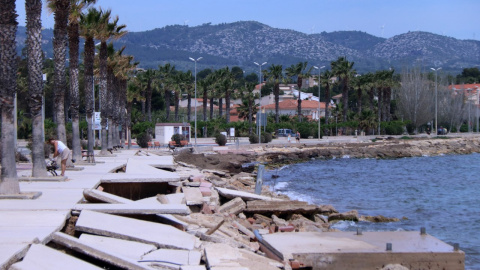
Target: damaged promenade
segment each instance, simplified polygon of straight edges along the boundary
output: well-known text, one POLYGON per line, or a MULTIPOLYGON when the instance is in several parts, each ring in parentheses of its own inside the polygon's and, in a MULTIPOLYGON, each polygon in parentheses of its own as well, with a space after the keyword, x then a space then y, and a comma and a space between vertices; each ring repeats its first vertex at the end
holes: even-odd
MULTIPOLYGON (((96 165, 85 165, 83 170, 67 171, 67 181, 37 181, 30 179, 20 182, 21 192, 42 192, 41 196, 33 200, 0 199, 0 269, 122 269, 173 269, 196 270, 204 269, 223 270, 264 269, 464 269, 465 253, 456 247, 451 246, 422 231, 410 232, 343 232, 330 230, 330 223, 340 219, 374 219, 379 217, 359 217, 357 212, 338 213, 331 205, 312 205, 275 194, 263 187, 261 194, 254 194, 256 173, 231 173, 227 171, 199 168, 187 163, 177 162, 167 149, 148 151, 118 150, 110 157, 96 157, 96 165)), ((29 170, 19 170, 19 177, 28 177, 29 170)))

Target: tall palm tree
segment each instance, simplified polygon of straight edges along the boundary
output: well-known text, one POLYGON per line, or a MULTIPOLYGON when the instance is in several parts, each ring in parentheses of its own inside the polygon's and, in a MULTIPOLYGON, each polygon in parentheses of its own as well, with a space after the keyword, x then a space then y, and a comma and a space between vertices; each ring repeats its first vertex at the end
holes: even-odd
POLYGON ((70 11, 68 29, 69 55, 70 92, 71 101, 70 108, 72 122, 72 155, 74 159, 81 160, 82 157, 80 141, 79 122, 79 107, 80 103, 79 84, 79 36, 80 38, 79 27, 80 17, 82 13, 90 4, 94 4, 97 0, 71 0, 71 4, 70 11))
POLYGON ((279 86, 283 79, 283 66, 281 65, 275 65, 273 64, 268 68, 268 72, 266 73, 266 77, 268 81, 273 83, 274 85, 274 89, 275 109, 275 122, 279 124, 279 100, 280 90, 279 86))
POLYGON ((334 76, 330 70, 325 70, 321 76, 321 87, 324 89, 325 93, 325 123, 327 124, 329 123, 330 109, 329 111, 330 103, 330 93, 332 86, 331 78, 334 76))
POLYGON ((41 28, 41 22, 42 0, 25 0, 25 6, 27 21, 27 48, 29 95, 29 105, 32 118, 32 161, 33 165, 32 172, 32 177, 43 177, 47 175, 45 160, 44 141, 44 133, 42 113, 43 84, 42 79, 42 69, 41 28))
POLYGON ((66 57, 68 37, 68 33, 67 29, 68 25, 68 20, 70 9, 70 0, 47 0, 48 7, 54 14, 54 31, 53 46, 55 67, 54 80, 55 111, 57 127, 57 139, 66 143, 65 112, 65 89, 67 89, 66 76, 66 57))
POLYGON ((80 36, 85 39, 84 48, 84 96, 85 108, 87 116, 87 123, 88 129, 87 133, 88 145, 87 151, 93 152, 95 141, 93 127, 94 94, 94 67, 95 45, 94 41, 95 33, 99 25, 103 12, 94 8, 90 8, 87 13, 82 13, 80 17, 80 36))
POLYGON ((343 114, 343 121, 345 122, 347 121, 348 103, 348 92, 350 85, 350 81, 356 72, 353 68, 354 62, 350 62, 344 57, 340 57, 335 61, 331 62, 332 70, 333 74, 338 77, 342 88, 342 92, 343 114))
MULTIPOLYGON (((146 121, 152 121, 152 100, 153 88, 152 84, 155 80, 157 76, 157 72, 152 69, 148 69, 144 72, 139 73, 139 78, 142 84, 142 89, 144 89, 145 97, 145 103, 143 103, 146 110, 145 113, 147 117, 146 121)), ((143 111, 143 107, 142 105, 142 109, 143 111)))
POLYGON ((16 58, 16 44, 15 40, 17 28, 17 23, 16 19, 17 15, 15 11, 15 0, 0 0, 0 92, 0 99, 2 120, 1 123, 1 140, 2 148, 0 190, 0 194, 16 194, 20 193, 20 189, 17 176, 15 157, 14 132, 14 100, 16 92, 16 73, 17 69, 16 58))
POLYGON ((219 79, 218 83, 221 94, 225 97, 225 103, 226 107, 225 111, 226 119, 226 123, 230 123, 230 104, 231 94, 235 79, 232 73, 228 67, 222 69, 220 69, 218 74, 219 78, 217 79, 219 79))
POLYGON ((167 63, 163 66, 159 66, 159 73, 162 84, 164 91, 165 106, 166 112, 166 120, 169 121, 170 111, 171 93, 173 89, 174 84, 173 77, 176 72, 175 67, 176 66, 169 64, 171 63, 167 63))
MULTIPOLYGON (((103 13, 100 25, 96 32, 96 38, 100 40, 99 65, 100 91, 100 101, 102 105, 106 104, 108 95, 107 78, 107 63, 108 55, 107 42, 111 39, 118 39, 126 34, 127 32, 123 30, 126 26, 118 24, 119 19, 117 15, 112 21, 111 16, 111 11, 109 10, 103 13)), ((107 122, 110 118, 109 112, 107 106, 102 106, 101 113, 102 117, 101 124, 101 138, 102 138, 100 155, 107 155, 108 145, 107 122)))
POLYGON ((298 110, 298 120, 301 121, 302 119, 301 114, 302 116, 302 109, 301 102, 302 104, 301 94, 301 90, 303 83, 303 79, 311 76, 311 72, 313 68, 313 67, 308 68, 307 70, 308 62, 300 62, 295 65, 292 65, 288 68, 286 68, 287 76, 294 78, 296 77, 296 81, 299 93, 298 98, 298 106, 297 104, 298 110))

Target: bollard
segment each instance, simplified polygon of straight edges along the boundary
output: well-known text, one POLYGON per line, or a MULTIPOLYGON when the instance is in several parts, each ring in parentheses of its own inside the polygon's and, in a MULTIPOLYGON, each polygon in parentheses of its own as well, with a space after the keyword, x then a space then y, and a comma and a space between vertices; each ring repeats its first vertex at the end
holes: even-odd
POLYGON ((235 141, 236 145, 236 149, 238 152, 239 148, 239 140, 240 139, 236 138, 236 143, 235 141))
POLYGON ((362 229, 361 228, 357 228, 357 235, 362 235, 362 229))
POLYGON ((386 243, 386 251, 392 251, 392 243, 386 243))
POLYGON ((265 167, 264 165, 259 165, 258 167, 256 183, 255 188, 255 194, 260 195, 261 193, 263 182, 263 174, 265 167))
POLYGON ((459 243, 455 243, 453 244, 454 250, 455 251, 459 251, 460 250, 459 247, 459 243))
POLYGON ((426 228, 425 227, 421 227, 420 230, 420 234, 422 235, 426 235, 427 233, 426 232, 426 228))

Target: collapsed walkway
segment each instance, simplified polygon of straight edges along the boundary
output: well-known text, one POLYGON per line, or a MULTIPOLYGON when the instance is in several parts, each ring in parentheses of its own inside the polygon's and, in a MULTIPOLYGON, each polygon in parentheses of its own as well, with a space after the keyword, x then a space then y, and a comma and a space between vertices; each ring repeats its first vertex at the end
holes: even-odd
MULTIPOLYGON (((432 237, 415 232, 401 233, 367 233, 356 235, 351 232, 291 232, 294 228, 290 223, 276 228, 267 222, 269 229, 257 229, 265 226, 247 222, 245 214, 293 211, 318 213, 318 207, 301 202, 285 201, 231 189, 215 187, 208 181, 195 181, 196 170, 179 172, 174 170, 173 156, 135 156, 136 150, 123 150, 110 157, 95 157, 98 162, 95 166, 86 166, 82 171, 67 171, 68 180, 61 182, 28 181, 19 183, 22 192, 42 192, 42 196, 34 200, 0 200, 0 269, 60 269, 66 266, 70 269, 101 269, 96 265, 68 254, 74 251, 94 260, 106 261, 113 266, 126 269, 182 269, 186 270, 217 269, 294 269, 300 267, 311 269, 373 269, 387 262, 406 264, 434 269, 463 269, 464 253, 432 237), (210 209, 201 209, 202 216, 191 213, 193 208, 197 213, 216 191, 223 199, 223 204, 216 209, 221 215, 215 217, 210 209), (75 215, 74 233, 68 234, 64 232, 72 215, 75 215), (162 218, 165 222, 150 222, 148 215, 162 218), (54 249, 56 244, 68 250, 65 254, 54 249), (209 222, 208 226, 192 226, 192 224, 203 224, 209 222), (145 189, 139 188, 138 183, 147 185, 145 189), (267 256, 255 254, 259 249, 267 256), (223 225, 234 224, 235 230, 223 225), (244 222, 235 219, 242 214, 244 222), (390 244, 390 250, 385 250, 385 243, 390 244), (238 238, 238 230, 244 234, 238 238), (165 193, 157 194, 163 189, 165 193)), ((270 218, 256 214, 258 220, 270 218)))

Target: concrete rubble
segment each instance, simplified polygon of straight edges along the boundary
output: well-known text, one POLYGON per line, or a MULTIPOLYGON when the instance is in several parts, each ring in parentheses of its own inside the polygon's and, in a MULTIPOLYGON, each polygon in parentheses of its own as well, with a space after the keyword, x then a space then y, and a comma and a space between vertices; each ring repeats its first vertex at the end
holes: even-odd
MULTIPOLYGON (((314 205, 299 201, 294 201, 271 192, 264 186, 261 195, 254 194, 255 175, 248 173, 234 175, 218 170, 200 170, 186 164, 178 167, 171 156, 158 156, 142 151, 140 156, 129 158, 126 164, 118 165, 110 171, 126 171, 117 173, 108 173, 100 178, 100 183, 165 183, 168 187, 167 192, 147 196, 135 200, 104 191, 101 186, 83 189, 83 200, 71 208, 73 214, 64 230, 50 234, 42 244, 47 244, 49 240, 56 248, 71 251, 63 253, 39 244, 19 251, 24 260, 12 265, 10 269, 32 269, 35 264, 48 266, 48 261, 71 262, 72 269, 97 269, 97 267, 68 254, 74 252, 104 263, 104 267, 112 266, 129 269, 229 270, 246 269, 297 269, 303 267, 314 269, 343 269, 317 263, 333 256, 342 259, 339 250, 374 251, 380 254, 385 253, 379 241, 361 239, 355 235, 326 236, 331 234, 330 224, 339 220, 358 220, 358 213, 354 211, 339 214, 331 205, 314 205), (45 252, 44 262, 40 263, 42 256, 45 252)), ((442 254, 454 258, 460 258, 463 252, 455 253, 447 252, 448 246, 440 241, 428 238, 438 246, 442 246, 442 254)), ((392 257, 381 257, 380 262, 386 264, 393 262, 392 257)), ((376 219, 393 221, 385 217, 376 219)), ((56 266, 43 269, 58 269, 56 266)), ((393 242, 396 248, 399 242, 393 242)))

